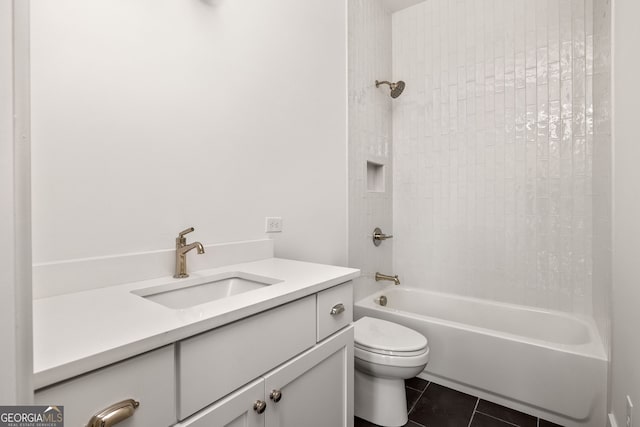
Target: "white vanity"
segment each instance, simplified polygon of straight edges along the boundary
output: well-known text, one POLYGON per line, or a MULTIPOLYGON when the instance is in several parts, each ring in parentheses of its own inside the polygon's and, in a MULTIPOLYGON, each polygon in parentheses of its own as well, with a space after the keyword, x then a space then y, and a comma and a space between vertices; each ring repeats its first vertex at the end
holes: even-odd
POLYGON ((270 278, 275 283, 185 308, 171 308, 148 297, 152 290, 173 285, 165 279, 157 279, 35 300, 34 311, 36 404, 64 406, 66 426, 85 426, 93 415, 117 403, 122 405, 103 414, 107 426, 115 424, 124 427, 172 426, 207 427, 212 426, 333 427, 353 425, 353 372, 352 279, 358 276, 358 270, 272 258, 258 261, 196 272, 182 283, 188 287, 215 277, 237 276, 270 278))

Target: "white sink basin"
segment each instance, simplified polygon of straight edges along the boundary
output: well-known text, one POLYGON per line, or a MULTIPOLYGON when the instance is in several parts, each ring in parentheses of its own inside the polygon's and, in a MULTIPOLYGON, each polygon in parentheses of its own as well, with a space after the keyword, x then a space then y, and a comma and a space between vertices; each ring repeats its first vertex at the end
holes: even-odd
POLYGON ((230 272, 214 276, 196 279, 178 279, 166 284, 132 291, 132 293, 172 309, 183 309, 258 289, 281 282, 281 280, 240 272, 230 272))

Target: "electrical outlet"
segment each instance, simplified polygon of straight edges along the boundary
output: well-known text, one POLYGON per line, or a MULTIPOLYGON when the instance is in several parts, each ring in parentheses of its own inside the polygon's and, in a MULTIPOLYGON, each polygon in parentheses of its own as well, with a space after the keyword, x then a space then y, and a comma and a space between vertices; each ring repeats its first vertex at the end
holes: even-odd
POLYGON ((282 232, 283 231, 283 227, 282 218, 280 217, 266 217, 265 220, 265 232, 270 233, 278 232, 282 232))
POLYGON ((626 427, 633 427, 633 404, 629 395, 627 395, 626 398, 626 427))

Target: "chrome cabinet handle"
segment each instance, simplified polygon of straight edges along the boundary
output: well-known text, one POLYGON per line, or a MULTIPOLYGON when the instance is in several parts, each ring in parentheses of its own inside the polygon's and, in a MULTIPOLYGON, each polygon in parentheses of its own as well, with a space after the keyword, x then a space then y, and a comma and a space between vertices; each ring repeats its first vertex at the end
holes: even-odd
POLYGON ((253 407, 254 411, 255 411, 259 414, 265 413, 263 412, 265 411, 267 404, 266 406, 266 402, 259 400, 258 400, 254 403, 253 407))
POLYGON ((106 408, 100 412, 92 416, 86 426, 87 427, 110 427, 132 416, 136 408, 140 406, 139 402, 132 399, 126 399, 126 400, 116 403, 106 408))
POLYGON ((345 311, 345 307, 344 304, 340 303, 339 303, 335 305, 334 305, 331 310, 330 313, 332 315, 337 315, 342 313, 345 311))
POLYGON ((280 390, 275 389, 271 391, 270 395, 270 399, 274 401, 274 402, 278 402, 281 400, 282 396, 282 394, 280 390))
POLYGON ((388 239, 393 238, 393 235, 387 235, 383 233, 382 232, 380 228, 376 227, 373 232, 372 239, 375 246, 379 246, 383 240, 387 240, 388 239))

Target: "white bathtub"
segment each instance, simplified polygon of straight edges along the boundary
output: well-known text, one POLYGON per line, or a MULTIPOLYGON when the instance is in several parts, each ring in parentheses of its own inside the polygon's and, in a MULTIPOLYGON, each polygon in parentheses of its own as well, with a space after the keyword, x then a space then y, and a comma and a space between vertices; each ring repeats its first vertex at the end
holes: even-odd
POLYGON ((431 359, 421 377, 569 427, 578 426, 601 427, 605 426, 607 357, 593 321, 564 313, 416 289, 402 287, 383 291, 358 301, 355 306, 355 317, 369 316, 380 318, 402 324, 420 332, 428 338, 431 359), (386 295, 388 302, 384 308, 375 302, 380 295, 386 295))

